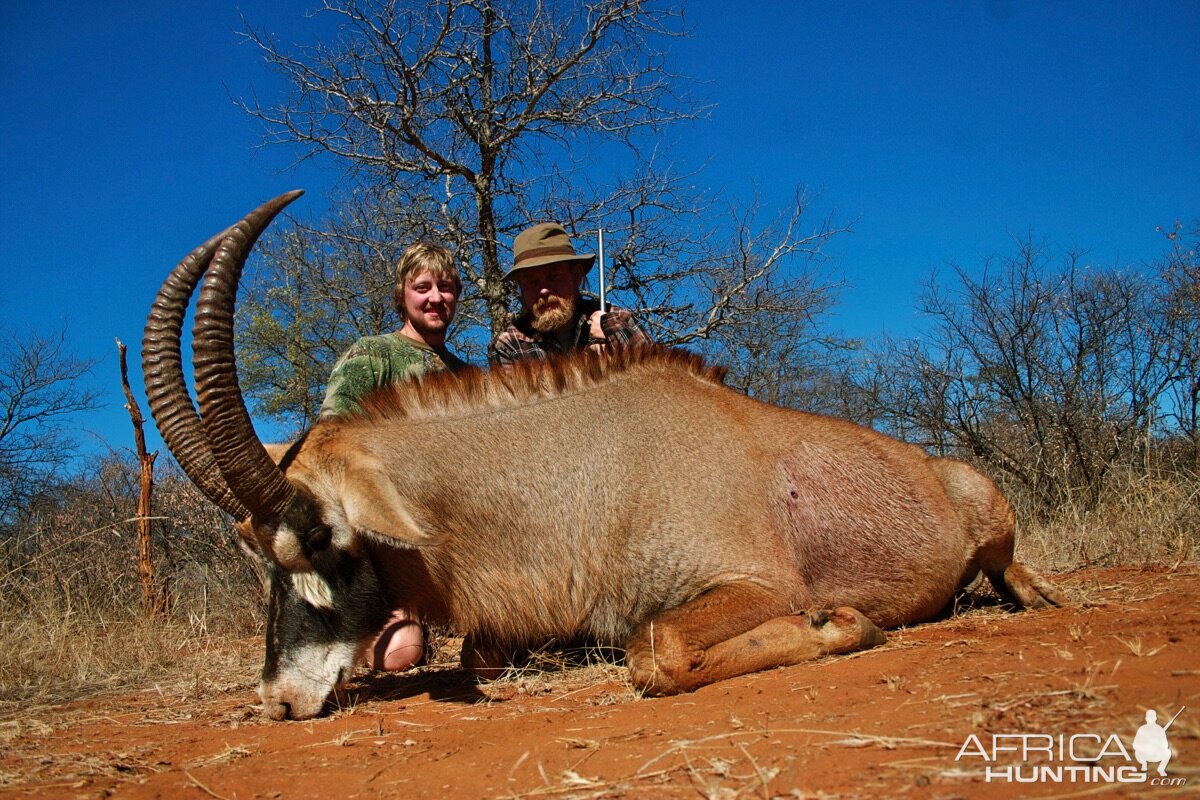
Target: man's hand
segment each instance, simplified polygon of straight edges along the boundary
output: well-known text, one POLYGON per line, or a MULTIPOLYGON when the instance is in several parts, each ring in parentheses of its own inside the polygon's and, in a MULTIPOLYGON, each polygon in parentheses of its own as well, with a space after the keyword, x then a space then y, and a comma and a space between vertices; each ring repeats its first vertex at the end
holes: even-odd
POLYGON ((603 343, 606 339, 606 336, 601 326, 601 322, 602 312, 598 310, 589 315, 589 345, 600 346, 596 339, 603 343))

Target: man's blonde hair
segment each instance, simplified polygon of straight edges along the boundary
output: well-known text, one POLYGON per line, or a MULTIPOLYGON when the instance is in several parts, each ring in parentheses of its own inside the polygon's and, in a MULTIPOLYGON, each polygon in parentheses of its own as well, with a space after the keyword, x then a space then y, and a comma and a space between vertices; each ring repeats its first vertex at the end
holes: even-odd
POLYGON ((395 283, 393 293, 393 305, 403 318, 404 304, 403 294, 406 283, 423 271, 429 271, 435 278, 450 280, 455 284, 456 295, 461 292, 462 282, 452 254, 447 248, 437 244, 426 242, 418 242, 406 248, 397 263, 395 283))

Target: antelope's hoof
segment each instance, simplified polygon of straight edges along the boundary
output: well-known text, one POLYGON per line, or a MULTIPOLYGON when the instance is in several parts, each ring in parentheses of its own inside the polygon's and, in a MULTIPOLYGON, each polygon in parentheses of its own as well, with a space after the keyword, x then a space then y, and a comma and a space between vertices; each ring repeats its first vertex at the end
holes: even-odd
POLYGON ((829 621, 837 623, 839 628, 846 630, 857 630, 858 634, 859 649, 869 649, 886 643, 887 638, 884 632, 862 613, 851 607, 838 607, 829 616, 829 621))

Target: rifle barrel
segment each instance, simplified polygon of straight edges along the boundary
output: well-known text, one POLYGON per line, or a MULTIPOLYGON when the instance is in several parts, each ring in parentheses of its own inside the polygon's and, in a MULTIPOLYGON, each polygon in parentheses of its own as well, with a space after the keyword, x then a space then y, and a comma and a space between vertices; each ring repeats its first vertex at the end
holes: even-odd
POLYGON ((1164 732, 1170 727, 1186 707, 1187 706, 1183 706, 1171 719, 1164 728, 1163 727, 1164 732))

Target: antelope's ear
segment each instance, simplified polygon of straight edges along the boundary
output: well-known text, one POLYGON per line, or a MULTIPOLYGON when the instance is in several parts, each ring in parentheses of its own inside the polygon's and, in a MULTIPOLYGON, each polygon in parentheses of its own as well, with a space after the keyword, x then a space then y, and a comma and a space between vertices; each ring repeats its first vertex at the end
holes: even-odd
POLYGON ((256 550, 259 549, 258 542, 254 534, 251 518, 247 518, 234 522, 233 527, 242 542, 256 550))
POLYGON ((408 512, 404 501, 387 475, 381 462, 368 456, 356 455, 344 472, 340 494, 348 525, 354 532, 365 531, 396 540, 398 544, 416 547, 434 545, 434 537, 420 528, 408 512))

